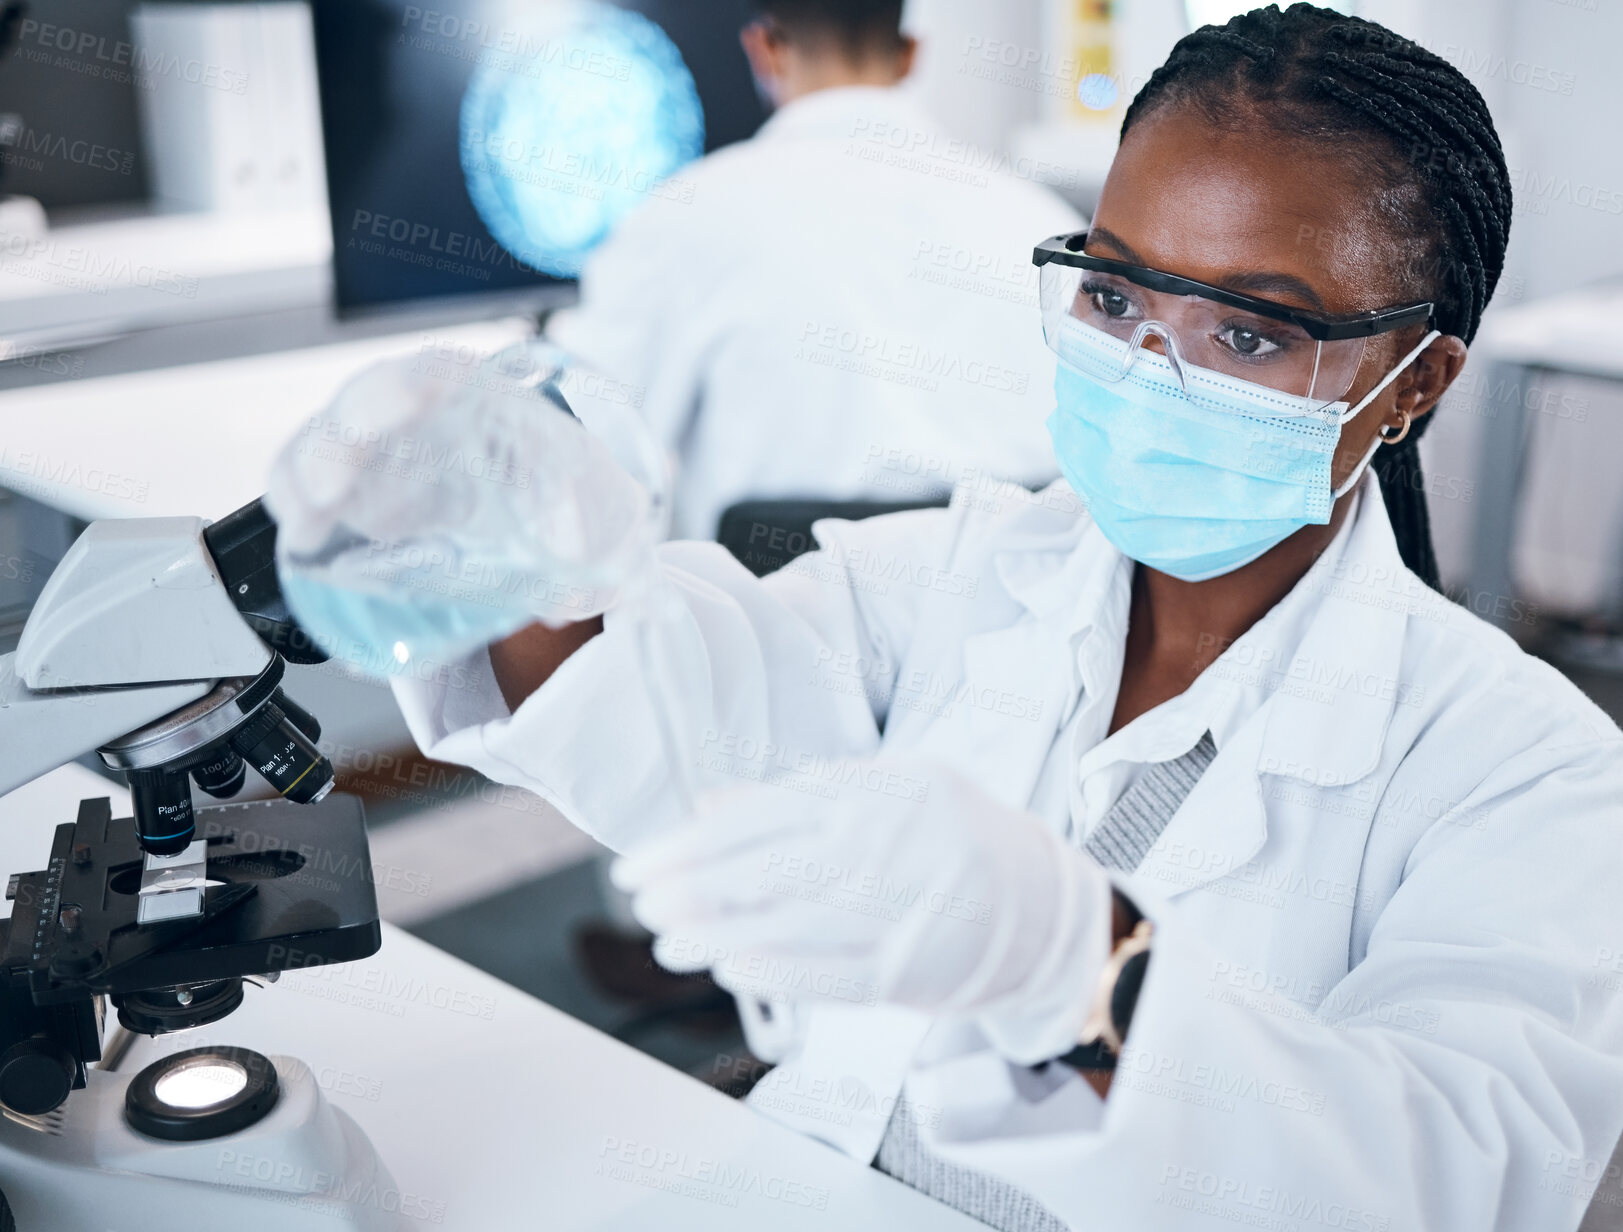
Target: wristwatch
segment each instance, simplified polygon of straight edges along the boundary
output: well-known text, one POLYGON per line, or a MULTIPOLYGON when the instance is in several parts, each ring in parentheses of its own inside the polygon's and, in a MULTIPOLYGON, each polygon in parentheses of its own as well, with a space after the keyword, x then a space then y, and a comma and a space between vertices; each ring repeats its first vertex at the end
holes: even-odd
POLYGON ((1126 911, 1129 930, 1115 945, 1103 969, 1092 1008, 1078 1036, 1078 1046, 1059 1059, 1074 1067, 1088 1069, 1114 1069, 1149 965, 1153 926, 1119 891, 1114 896, 1116 907, 1126 911))

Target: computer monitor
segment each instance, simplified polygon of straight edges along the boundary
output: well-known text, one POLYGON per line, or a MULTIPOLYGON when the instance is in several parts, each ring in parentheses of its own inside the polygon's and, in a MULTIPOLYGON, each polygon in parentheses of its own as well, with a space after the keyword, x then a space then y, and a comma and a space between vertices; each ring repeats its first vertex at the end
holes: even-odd
POLYGON ((750 0, 427 0, 312 0, 333 238, 336 305, 342 313, 453 296, 554 300, 619 216, 651 195, 677 196, 690 191, 680 167, 697 155, 751 135, 765 117, 737 39, 750 15, 750 0))

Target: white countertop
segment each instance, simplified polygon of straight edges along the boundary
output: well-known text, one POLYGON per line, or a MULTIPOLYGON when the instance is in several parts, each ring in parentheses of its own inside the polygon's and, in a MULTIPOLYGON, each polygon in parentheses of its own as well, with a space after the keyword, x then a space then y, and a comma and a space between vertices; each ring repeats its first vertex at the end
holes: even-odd
POLYGON ((375 360, 434 347, 497 349, 527 335, 532 327, 520 317, 506 318, 276 353, 38 386, 0 392, 0 485, 81 518, 194 515, 215 520, 260 495, 269 465, 280 448, 309 417, 326 405, 347 379, 375 360))
POLYGON ((1487 317, 1472 349, 1497 361, 1623 380, 1623 284, 1607 283, 1500 310, 1487 317))
MULTIPOLYGON (((165 1052, 206 1043, 233 1044, 298 1057, 309 1065, 331 1100, 364 1127, 402 1190, 413 1194, 447 1232, 542 1228, 669 1232, 734 1229, 969 1232, 983 1226, 787 1128, 387 924, 382 950, 369 960, 285 975, 274 987, 249 990, 243 1006, 218 1025, 136 1043, 120 1070, 128 1073, 165 1052)), ((80 795, 114 794, 105 780, 73 764, 0 799, 0 872, 40 868, 55 824, 73 819, 80 795)))
POLYGON ((331 234, 325 210, 272 212, 208 212, 138 215, 53 226, 43 231, 0 231, 0 351, 30 351, 42 345, 59 346, 188 320, 325 301, 331 295, 331 234))

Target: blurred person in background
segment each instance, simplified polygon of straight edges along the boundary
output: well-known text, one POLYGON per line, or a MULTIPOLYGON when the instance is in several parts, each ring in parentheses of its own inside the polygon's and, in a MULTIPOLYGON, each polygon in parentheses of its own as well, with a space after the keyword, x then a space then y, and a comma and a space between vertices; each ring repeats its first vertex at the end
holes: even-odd
MULTIPOLYGON (((740 501, 765 498, 920 503, 943 501, 953 485, 1007 480, 1037 487, 1057 474, 1044 422, 1050 408, 1054 358, 1029 325, 1037 297, 1026 237, 1059 233, 1080 225, 1079 215, 1051 190, 979 166, 968 143, 951 141, 901 86, 915 61, 916 41, 902 32, 902 0, 761 0, 740 37, 760 93, 775 112, 753 138, 715 152, 679 172, 692 194, 650 200, 618 225, 582 269, 580 304, 549 317, 547 335, 615 381, 609 393, 636 401, 677 466, 672 533, 676 538, 715 538, 724 512, 740 501)), ((690 1000, 694 982, 669 978, 648 960, 648 940, 604 878, 614 923, 588 926, 578 935, 584 962, 602 989, 647 1006, 690 1000)), ((784 562, 777 518, 744 534, 744 559, 758 573, 784 562)))
POLYGON ((1051 406, 1053 358, 1029 326, 1035 294, 1027 236, 1061 233, 1079 226, 1078 214, 1050 190, 983 167, 968 143, 950 141, 899 86, 912 67, 916 42, 901 32, 902 0, 763 0, 740 37, 759 88, 776 112, 753 138, 716 152, 680 172, 692 194, 650 201, 622 221, 582 270, 580 304, 548 319, 547 335, 628 389, 678 464, 673 533, 680 538, 713 538, 722 512, 743 498, 803 498, 905 502, 943 498, 956 482, 996 477, 1032 485, 1057 474, 1043 422, 1051 406))

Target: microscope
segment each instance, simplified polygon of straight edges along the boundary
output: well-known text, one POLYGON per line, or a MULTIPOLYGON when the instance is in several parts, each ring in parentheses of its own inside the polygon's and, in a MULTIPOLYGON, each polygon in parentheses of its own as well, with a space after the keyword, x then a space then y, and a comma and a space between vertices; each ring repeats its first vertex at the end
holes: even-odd
POLYGON ((296 1060, 226 1046, 178 1050, 132 1075, 116 1068, 132 1034, 160 1035, 215 1023, 242 1004, 245 984, 271 983, 285 970, 366 958, 382 944, 369 853, 359 801, 331 793, 334 770, 318 749, 318 721, 281 690, 285 662, 316 663, 326 658, 289 616, 273 565, 276 526, 257 500, 212 525, 194 517, 93 521, 50 576, 12 654, 0 658, 0 795, 91 751, 129 781, 133 817, 115 818, 108 798, 82 800, 75 819, 58 825, 43 869, 9 876, 10 920, 0 922, 0 1232, 383 1229, 400 1227, 399 1192, 359 1126, 327 1101, 309 1069, 296 1060), (249 768, 277 791, 276 799, 193 808, 191 786, 224 800, 243 788, 249 768), (103 1047, 109 1005, 120 1027, 103 1047))

